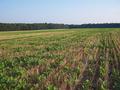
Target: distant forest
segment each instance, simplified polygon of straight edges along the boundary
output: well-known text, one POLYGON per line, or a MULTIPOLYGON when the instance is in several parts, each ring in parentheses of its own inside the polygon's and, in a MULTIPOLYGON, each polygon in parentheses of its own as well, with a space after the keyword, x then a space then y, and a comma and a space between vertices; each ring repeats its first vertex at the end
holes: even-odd
POLYGON ((35 23, 31 24, 21 23, 0 23, 0 31, 12 31, 27 30, 34 30, 49 29, 63 29, 67 28, 65 29, 79 28, 120 28, 120 23, 112 23, 98 24, 85 24, 77 25, 71 24, 73 25, 64 24, 60 24, 46 23, 35 23))

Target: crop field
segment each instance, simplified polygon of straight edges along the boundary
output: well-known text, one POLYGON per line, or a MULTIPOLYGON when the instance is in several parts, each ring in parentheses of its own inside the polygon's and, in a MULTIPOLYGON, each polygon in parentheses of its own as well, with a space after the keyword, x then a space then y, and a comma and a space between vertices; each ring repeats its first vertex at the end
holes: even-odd
POLYGON ((72 29, 50 30, 46 30, 22 31, 0 32, 0 90, 120 90, 120 29, 118 28, 110 28, 112 29, 107 28, 103 28, 101 29, 97 28, 95 29, 72 29))

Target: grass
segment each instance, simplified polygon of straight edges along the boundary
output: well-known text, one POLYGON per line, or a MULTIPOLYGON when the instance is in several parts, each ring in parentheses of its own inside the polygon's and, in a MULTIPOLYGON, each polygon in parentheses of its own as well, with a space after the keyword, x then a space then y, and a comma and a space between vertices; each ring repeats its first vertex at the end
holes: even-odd
POLYGON ((120 52, 120 29, 118 28, 105 28, 101 29, 98 28, 94 29, 73 29, 67 30, 69 29, 55 30, 44 30, 24 31, 4 32, 0 32, 0 90, 47 90, 83 90, 87 90, 91 89, 100 90, 119 90, 120 88, 120 52))

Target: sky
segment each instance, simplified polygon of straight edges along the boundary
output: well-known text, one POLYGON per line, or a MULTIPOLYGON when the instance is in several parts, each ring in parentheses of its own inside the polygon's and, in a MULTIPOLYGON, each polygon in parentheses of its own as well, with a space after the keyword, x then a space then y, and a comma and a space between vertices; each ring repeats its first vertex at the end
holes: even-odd
POLYGON ((0 0, 0 22, 3 23, 58 23, 71 24, 75 24, 94 23, 120 23, 120 0, 0 0))

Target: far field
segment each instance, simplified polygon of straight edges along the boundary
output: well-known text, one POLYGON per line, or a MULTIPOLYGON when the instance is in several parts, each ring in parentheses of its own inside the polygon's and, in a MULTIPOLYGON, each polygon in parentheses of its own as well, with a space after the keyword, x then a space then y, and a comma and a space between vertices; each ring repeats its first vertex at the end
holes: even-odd
POLYGON ((103 28, 104 29, 74 29, 52 30, 46 30, 22 31, 0 32, 0 90, 120 90, 120 28, 110 28, 112 29, 106 28, 107 29, 103 28))

